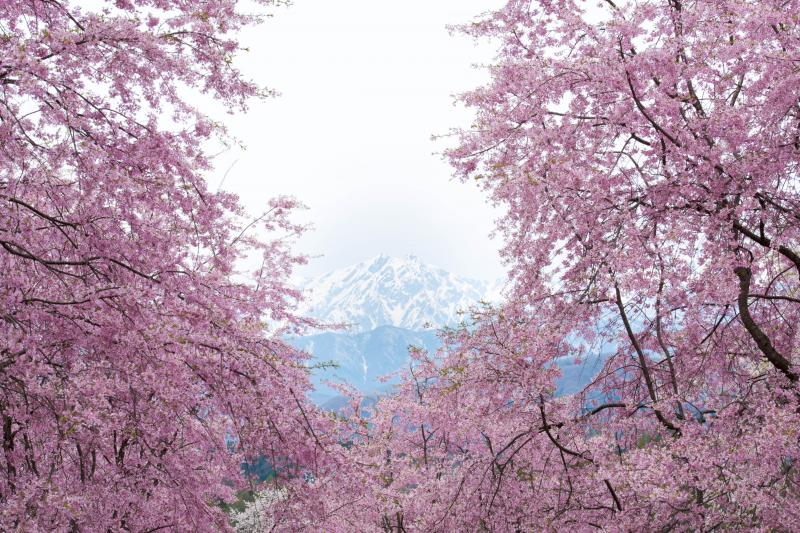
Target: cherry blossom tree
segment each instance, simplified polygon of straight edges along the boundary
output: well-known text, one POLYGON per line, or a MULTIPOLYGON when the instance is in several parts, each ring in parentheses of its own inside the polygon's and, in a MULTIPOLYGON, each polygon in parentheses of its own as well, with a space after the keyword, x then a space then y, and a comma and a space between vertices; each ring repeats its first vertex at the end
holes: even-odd
POLYGON ((477 180, 493 201, 507 210, 499 226, 512 283, 509 301, 500 310, 478 313, 473 327, 452 333, 442 354, 420 354, 396 397, 384 401, 349 453, 362 468, 350 498, 328 497, 364 530, 403 531, 791 531, 800 520, 800 403, 797 326, 800 315, 800 69, 800 3, 793 0, 604 0, 515 0, 462 30, 499 44, 490 84, 462 97, 475 110, 475 121, 448 155, 462 180, 477 180), (602 368, 578 394, 557 395, 558 362, 600 362, 602 368))
POLYGON ((286 494, 284 490, 267 489, 254 492, 251 501, 245 500, 243 509, 234 511, 230 514, 235 526, 236 533, 266 533, 274 530, 276 526, 271 516, 271 508, 276 503, 282 501, 286 498, 286 494))
MULTIPOLYGON (((292 254, 287 244, 300 229, 288 217, 298 203, 285 197, 266 202, 266 211, 254 221, 247 218, 235 196, 209 188, 205 179, 212 167, 205 148, 226 132, 190 102, 208 101, 230 112, 245 110, 249 99, 269 94, 244 78, 231 62, 239 50, 237 31, 261 18, 242 12, 236 0, 121 0, 89 4, 64 0, 3 0, 0 4, 0 406, 0 529, 7 531, 218 531, 229 527, 229 521, 216 504, 242 485, 241 462, 264 456, 280 475, 300 480, 321 467, 324 425, 304 400, 308 384, 305 358, 279 339, 304 323, 292 313, 298 294, 286 287, 287 276, 303 259, 292 254), (261 259, 255 273, 236 271, 242 259, 261 259)), ((251 6, 262 10, 279 2, 265 0, 251 6)))

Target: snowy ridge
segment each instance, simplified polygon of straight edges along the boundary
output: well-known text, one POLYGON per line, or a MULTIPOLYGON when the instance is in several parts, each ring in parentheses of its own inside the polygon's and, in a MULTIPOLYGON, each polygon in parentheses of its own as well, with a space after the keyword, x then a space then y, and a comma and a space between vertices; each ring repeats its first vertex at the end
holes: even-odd
POLYGON ((300 312, 327 322, 353 324, 350 331, 363 332, 387 325, 413 330, 437 328, 447 325, 456 325, 463 319, 460 313, 482 301, 498 301, 502 284, 464 278, 424 263, 412 254, 401 259, 380 255, 371 259, 346 268, 334 271, 303 284, 306 300, 300 312))

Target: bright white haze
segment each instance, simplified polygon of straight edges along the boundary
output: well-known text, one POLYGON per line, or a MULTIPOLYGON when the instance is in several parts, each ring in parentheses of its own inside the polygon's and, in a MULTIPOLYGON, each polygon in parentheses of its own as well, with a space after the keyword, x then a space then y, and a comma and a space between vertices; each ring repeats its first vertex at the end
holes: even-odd
POLYGON ((217 157, 218 172, 210 181, 214 187, 228 168, 223 188, 238 193, 251 213, 260 213, 269 197, 280 194, 294 195, 310 208, 300 219, 312 223, 315 228, 299 240, 296 249, 314 257, 301 274, 311 277, 383 253, 395 256, 412 254, 460 275, 491 280, 502 275, 497 242, 488 237, 500 212, 490 206, 475 184, 464 184, 453 179, 451 169, 438 153, 453 140, 432 140, 430 135, 447 133, 451 127, 470 125, 470 112, 454 104, 453 95, 484 83, 489 75, 472 64, 490 62, 493 53, 488 45, 448 31, 446 25, 470 21, 477 15, 502 4, 499 0, 408 0, 400 3, 383 0, 296 0, 292 6, 275 10, 275 17, 244 35, 244 43, 251 51, 239 57, 239 64, 249 77, 280 92, 281 97, 254 104, 247 115, 225 118, 230 130, 247 148, 235 148, 217 157))

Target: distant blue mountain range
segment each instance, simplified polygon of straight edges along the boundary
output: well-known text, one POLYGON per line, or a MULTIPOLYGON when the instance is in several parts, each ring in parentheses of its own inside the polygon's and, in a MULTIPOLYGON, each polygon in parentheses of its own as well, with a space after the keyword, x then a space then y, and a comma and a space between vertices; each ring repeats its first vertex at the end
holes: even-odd
MULTIPOLYGON (((337 391, 326 385, 326 381, 347 383, 372 400, 389 392, 398 379, 381 382, 378 378, 408 368, 410 346, 434 352, 442 345, 435 328, 456 324, 461 320, 459 312, 483 299, 496 300, 501 294, 500 284, 463 279, 424 263, 413 255, 399 260, 382 255, 375 258, 304 283, 312 298, 308 304, 308 313, 323 321, 352 323, 352 332, 329 331, 288 339, 292 345, 313 355, 317 363, 332 362, 335 368, 314 368, 311 380, 316 389, 309 395, 314 402, 326 409, 337 410, 346 402, 337 391)), ((557 362, 562 372, 562 377, 557 383, 557 394, 570 394, 578 391, 597 374, 610 351, 606 349, 578 364, 567 359, 557 362)))
POLYGON ((326 332, 299 338, 289 339, 292 345, 315 356, 316 362, 331 362, 338 366, 334 368, 315 369, 312 374, 312 382, 317 390, 311 396, 314 401, 321 404, 338 395, 336 391, 325 385, 325 381, 343 382, 351 385, 366 395, 378 395, 386 393, 398 379, 383 384, 378 378, 408 367, 409 357, 408 351, 410 346, 421 348, 432 352, 437 350, 442 343, 434 330, 414 331, 392 326, 381 326, 370 331, 359 333, 326 332))
MULTIPOLYGON (((384 383, 379 378, 409 367, 409 348, 414 346, 434 353, 442 344, 435 330, 414 331, 392 326, 381 326, 371 331, 360 333, 327 332, 309 336, 290 339, 292 345, 314 355, 315 362, 332 362, 336 367, 313 369, 312 382, 316 389, 310 396, 313 401, 322 407, 331 410, 338 410, 345 402, 338 392, 325 385, 326 381, 347 383, 366 396, 375 398, 389 392, 394 384, 399 381, 396 377, 384 383)), ((572 394, 579 391, 597 375, 610 351, 605 351, 578 363, 564 359, 557 362, 563 376, 557 381, 557 394, 572 394)))

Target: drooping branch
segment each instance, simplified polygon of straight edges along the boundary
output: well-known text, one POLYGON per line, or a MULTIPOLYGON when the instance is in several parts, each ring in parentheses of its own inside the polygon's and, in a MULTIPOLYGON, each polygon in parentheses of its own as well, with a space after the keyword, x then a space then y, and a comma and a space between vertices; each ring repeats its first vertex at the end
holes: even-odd
MULTIPOLYGON (((747 228, 737 221, 733 223, 734 229, 746 236, 750 239, 764 247, 769 248, 772 243, 771 239, 763 235, 759 235, 747 228)), ((798 270, 798 274, 800 275, 800 256, 792 250, 781 244, 778 248, 778 252, 792 262, 798 270)))
POLYGON ((623 510, 621 503, 616 492, 611 484, 608 479, 604 479, 604 482, 610 493, 613 499, 615 505, 618 510, 621 511, 623 510))
POLYGON ((626 72, 627 81, 632 97, 637 108, 649 123, 662 135, 666 138, 674 145, 678 147, 682 146, 680 142, 672 135, 656 122, 654 118, 649 113, 641 101, 636 92, 631 78, 630 73, 626 72))
MULTIPOLYGON (((655 386, 647 364, 646 357, 633 331, 626 313, 618 284, 615 283, 616 302, 627 334, 638 356, 640 365, 649 395, 655 405, 658 401, 655 386)), ((678 428, 673 425, 663 414, 658 408, 654 408, 656 416, 661 423, 668 429, 679 434, 678 428)))
POLYGON ((661 308, 661 298, 664 286, 663 271, 663 260, 659 255, 660 260, 659 264, 661 280, 660 279, 656 302, 656 335, 657 341, 665 356, 668 367, 673 393, 676 398, 676 406, 679 420, 683 420, 685 416, 680 400, 678 399, 679 393, 675 368, 669 348, 666 342, 662 331, 661 308))
POLYGON ((779 370, 793 383, 798 382, 798 374, 793 371, 791 363, 780 353, 774 347, 769 338, 755 322, 750 312, 749 307, 750 287, 752 276, 752 270, 747 267, 738 267, 733 270, 739 279, 739 283, 740 291, 738 297, 738 305, 742 322, 748 332, 767 359, 774 366, 779 370))
POLYGON ((543 428, 550 441, 562 452, 575 457, 588 461, 592 463, 592 459, 585 456, 581 453, 567 448, 557 440, 550 430, 551 426, 548 424, 544 407, 545 402, 543 397, 541 394, 539 397, 540 400, 539 405, 540 413, 542 418, 543 428))

